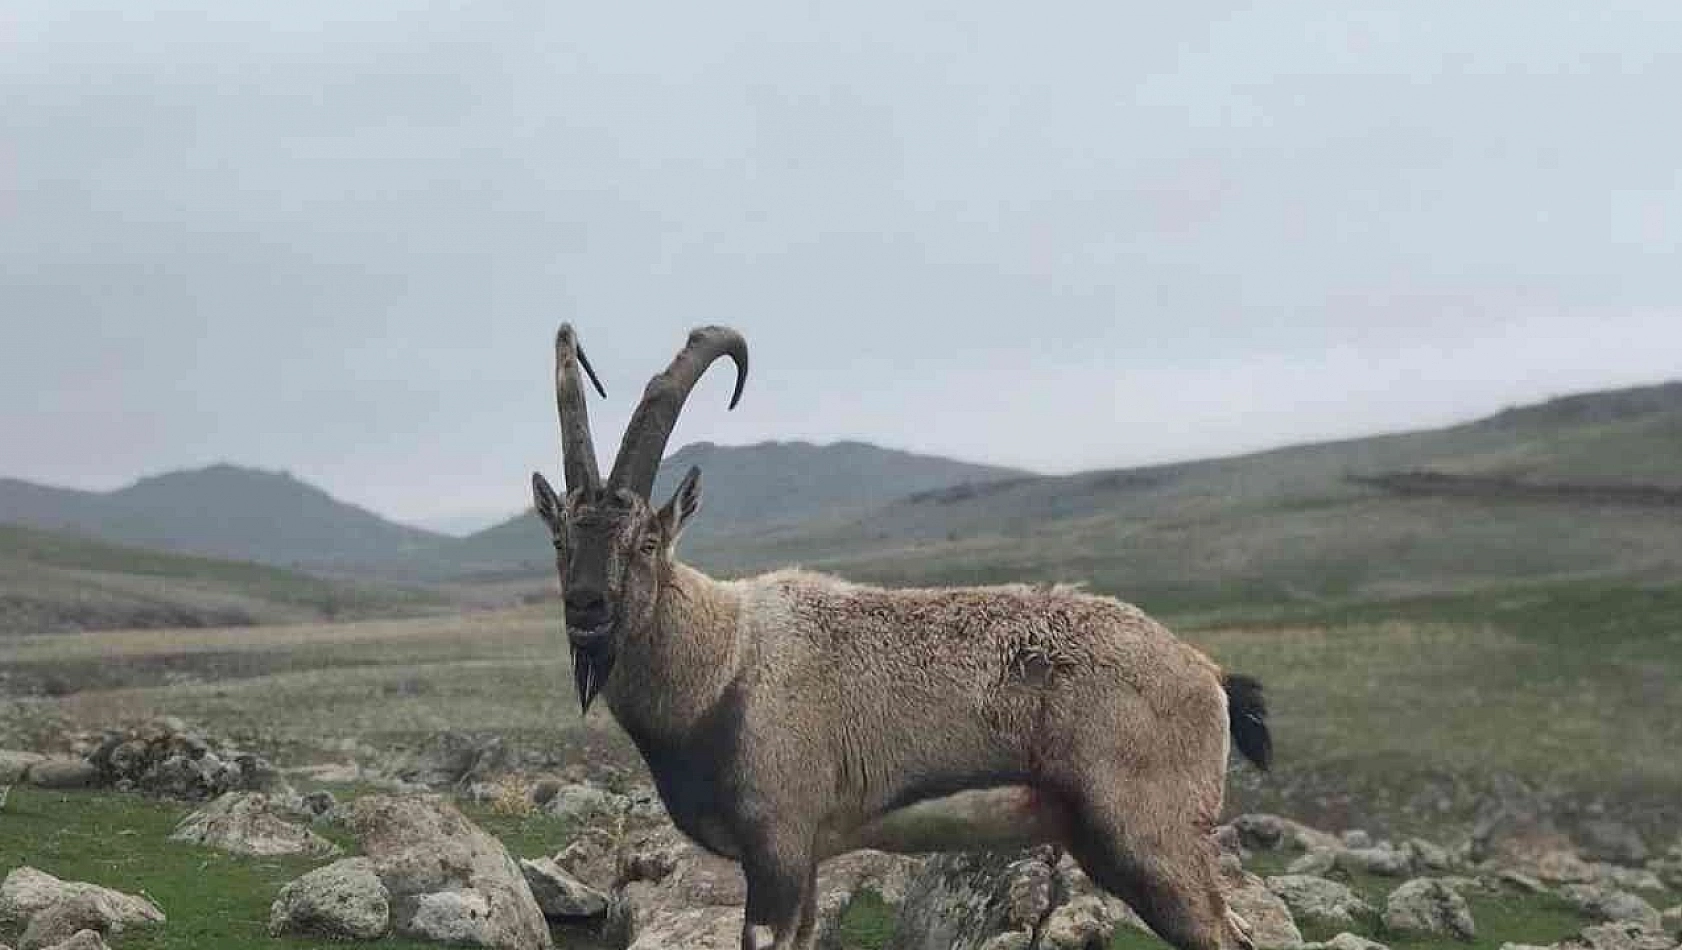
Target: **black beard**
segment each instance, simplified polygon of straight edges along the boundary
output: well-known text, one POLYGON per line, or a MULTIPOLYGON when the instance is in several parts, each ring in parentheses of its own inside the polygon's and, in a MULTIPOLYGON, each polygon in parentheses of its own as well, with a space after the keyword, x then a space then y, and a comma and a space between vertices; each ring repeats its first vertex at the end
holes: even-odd
POLYGON ((581 705, 581 714, 586 714, 593 701, 603 687, 614 664, 614 658, 611 648, 605 646, 600 649, 587 651, 574 646, 571 651, 575 685, 581 705))

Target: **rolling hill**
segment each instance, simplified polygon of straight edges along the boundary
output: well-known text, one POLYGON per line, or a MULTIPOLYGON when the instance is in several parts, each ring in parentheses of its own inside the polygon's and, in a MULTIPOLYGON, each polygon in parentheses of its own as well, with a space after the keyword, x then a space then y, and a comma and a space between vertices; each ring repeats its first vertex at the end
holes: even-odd
POLYGON ((369 568, 444 541, 445 536, 391 522, 363 508, 343 502, 289 474, 225 465, 148 476, 120 490, 104 493, 62 489, 15 480, 0 480, 0 522, 72 533, 104 541, 221 558, 230 558, 276 565, 345 570, 369 568))
MULTIPOLYGON (((685 533, 686 541, 698 538, 722 539, 770 528, 853 517, 905 495, 957 486, 991 484, 1030 476, 1026 472, 883 448, 862 442, 846 441, 823 445, 800 442, 769 442, 736 447, 703 442, 688 444, 663 460, 656 479, 655 499, 664 502, 691 464, 702 468, 703 513, 685 533)), ((419 573, 495 574, 550 570, 554 561, 547 530, 530 510, 471 536, 420 553, 410 562, 419 573)))
POLYGON ((333 581, 266 565, 204 558, 111 544, 23 526, 0 524, 0 635, 119 628, 232 626, 262 623, 286 623, 422 613, 444 608, 444 600, 428 593, 333 581))
POLYGON ((1292 447, 1237 457, 1152 467, 1030 478, 916 493, 860 515, 692 539, 685 556, 709 569, 732 574, 791 563, 889 583, 963 583, 1014 580, 1080 580, 1162 610, 1219 609, 1224 605, 1297 605, 1457 591, 1544 580, 1674 581, 1682 577, 1682 507, 1661 502, 1682 488, 1682 382, 1566 397, 1450 428, 1292 447), (1453 490, 1399 492, 1383 482, 1400 471, 1444 475, 1453 490), (1464 492, 1453 483, 1469 477, 1482 486, 1515 485, 1514 491, 1464 492), (1662 499, 1650 504, 1606 496, 1602 486, 1621 486, 1622 495, 1662 499))

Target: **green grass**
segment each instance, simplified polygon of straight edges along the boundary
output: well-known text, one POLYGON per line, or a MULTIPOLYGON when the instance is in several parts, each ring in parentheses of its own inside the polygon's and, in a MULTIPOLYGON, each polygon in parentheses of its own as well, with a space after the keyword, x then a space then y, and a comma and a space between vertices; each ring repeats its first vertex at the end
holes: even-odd
MULTIPOLYGON (((0 876, 25 863, 65 880, 87 881, 148 897, 162 908, 169 919, 163 926, 128 930, 117 944, 126 950, 279 950, 320 945, 319 941, 269 937, 266 929, 270 906, 283 884, 335 858, 251 858, 168 840, 169 834, 190 809, 185 805, 118 793, 56 792, 22 786, 14 788, 0 817, 0 876)), ((538 816, 522 819, 499 817, 483 806, 464 806, 470 817, 506 843, 517 857, 554 853, 570 839, 570 829, 555 819, 538 816)), ((389 937, 374 943, 336 942, 333 947, 377 947, 386 950, 421 950, 437 944, 389 937)), ((583 950, 600 946, 584 932, 557 931, 557 946, 563 950, 583 950)), ((316 830, 354 854, 354 841, 338 829, 317 826, 316 830)), ((14 942, 17 935, 0 932, 0 939, 14 942)))

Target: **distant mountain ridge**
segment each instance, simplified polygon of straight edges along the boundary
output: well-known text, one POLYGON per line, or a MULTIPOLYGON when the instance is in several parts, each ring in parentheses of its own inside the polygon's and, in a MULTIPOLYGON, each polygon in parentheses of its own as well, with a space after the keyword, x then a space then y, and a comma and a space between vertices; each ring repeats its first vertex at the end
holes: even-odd
MULTIPOLYGON (((702 509, 685 538, 717 538, 809 522, 823 522, 854 515, 907 495, 1031 476, 1026 471, 886 448, 853 440, 818 445, 806 441, 770 441, 742 446, 723 446, 708 442, 689 443, 664 459, 658 471, 654 496, 656 504, 662 504, 691 465, 701 468, 702 509)), ((530 510, 433 552, 466 573, 527 570, 553 562, 547 530, 530 510)))
POLYGON ((0 522, 71 533, 101 540, 212 557, 231 558, 268 564, 350 569, 373 567, 409 552, 435 546, 448 539, 444 535, 395 523, 363 508, 342 501, 288 473, 221 464, 146 477, 113 492, 92 492, 59 488, 12 479, 0 480, 0 522))
MULTIPOLYGON (((968 583, 1004 580, 1088 580, 1100 589, 1167 602, 1245 598, 1327 598, 1558 577, 1682 578, 1682 526, 1678 506, 1650 504, 1682 490, 1682 381, 1569 396, 1512 408, 1453 427, 1285 447, 1241 456, 1051 476, 853 443, 766 442, 748 446, 686 445, 661 463, 654 501, 661 504, 690 464, 702 468, 702 512, 686 534, 684 557, 702 568, 728 575, 794 563, 887 583, 968 583)), ((104 540, 386 579, 535 578, 554 569, 546 530, 529 511, 462 539, 398 525, 282 473, 216 466, 148 478, 110 494, 0 480, 0 519, 104 540)))

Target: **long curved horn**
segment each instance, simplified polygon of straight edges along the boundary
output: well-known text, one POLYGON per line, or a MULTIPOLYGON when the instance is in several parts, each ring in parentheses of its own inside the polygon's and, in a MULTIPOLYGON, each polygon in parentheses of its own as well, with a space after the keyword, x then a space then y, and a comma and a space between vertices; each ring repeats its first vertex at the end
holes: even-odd
POLYGON ((733 329, 708 325, 691 331, 684 347, 674 358, 666 370, 651 379, 628 425, 609 479, 609 489, 629 488, 645 498, 651 495, 659 463, 683 405, 693 387, 713 361, 727 355, 734 361, 738 373, 729 406, 733 410, 740 399, 748 370, 748 353, 744 338, 733 329))
POLYGON ((600 484, 600 476, 589 424, 585 398, 577 369, 581 365, 597 392, 605 398, 605 390, 578 343, 570 323, 563 323, 556 334, 555 357, 556 400, 561 432, 565 480, 568 492, 581 488, 596 489, 600 484))

